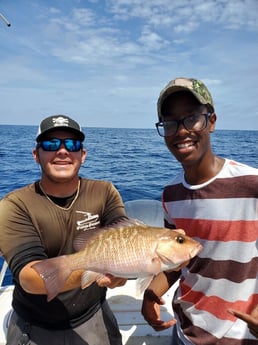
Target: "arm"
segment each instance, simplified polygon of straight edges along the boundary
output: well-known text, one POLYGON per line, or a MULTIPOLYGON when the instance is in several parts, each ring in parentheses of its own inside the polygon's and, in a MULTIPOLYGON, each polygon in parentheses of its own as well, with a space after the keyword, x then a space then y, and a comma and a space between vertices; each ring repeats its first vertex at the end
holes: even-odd
MULTIPOLYGON (((26 265, 22 268, 19 274, 19 281, 21 286, 27 293, 36 294, 47 294, 44 281, 40 275, 31 267, 34 264, 39 261, 32 261, 26 265)), ((60 292, 65 292, 77 288, 81 286, 81 276, 83 272, 82 270, 72 272, 60 292)), ((97 283, 100 287, 104 287, 113 288, 124 285, 126 283, 126 279, 110 276, 112 275, 108 275, 100 278, 97 283)))
MULTIPOLYGON (((38 273, 31 266, 37 262, 39 261, 32 261, 24 266, 21 270, 19 274, 19 281, 21 286, 27 293, 36 294, 47 294, 44 281, 38 273)), ((68 291, 81 286, 81 277, 82 271, 77 270, 73 272, 68 279, 60 292, 63 292, 68 291)))
MULTIPOLYGON (((176 319, 171 319, 168 321, 164 321, 160 319, 160 305, 163 305, 165 302, 161 297, 168 291, 171 286, 167 276, 164 272, 159 273, 152 281, 147 289, 144 294, 143 302, 141 311, 143 316, 152 328, 157 331, 161 331, 166 329, 172 326, 176 323, 176 319)), ((173 271, 175 278, 179 276, 178 272, 174 272, 173 271)))

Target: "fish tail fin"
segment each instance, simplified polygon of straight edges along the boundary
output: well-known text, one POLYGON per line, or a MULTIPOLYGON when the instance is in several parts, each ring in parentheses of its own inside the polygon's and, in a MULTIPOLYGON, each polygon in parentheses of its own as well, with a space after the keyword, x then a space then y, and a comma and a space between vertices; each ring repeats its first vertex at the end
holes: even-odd
POLYGON ((32 268, 35 269, 44 281, 47 293, 47 298, 48 302, 55 298, 61 290, 65 283, 71 273, 71 270, 67 261, 66 256, 61 256, 59 257, 53 258, 40 261, 33 265, 32 264, 32 268))

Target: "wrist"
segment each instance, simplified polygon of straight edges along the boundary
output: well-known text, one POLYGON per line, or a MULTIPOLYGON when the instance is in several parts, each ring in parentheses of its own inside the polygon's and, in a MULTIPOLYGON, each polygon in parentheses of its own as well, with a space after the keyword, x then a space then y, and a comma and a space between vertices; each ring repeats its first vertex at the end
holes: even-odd
POLYGON ((161 301, 161 297, 159 297, 152 289, 146 289, 144 293, 144 299, 147 299, 152 302, 159 303, 159 305, 161 301))

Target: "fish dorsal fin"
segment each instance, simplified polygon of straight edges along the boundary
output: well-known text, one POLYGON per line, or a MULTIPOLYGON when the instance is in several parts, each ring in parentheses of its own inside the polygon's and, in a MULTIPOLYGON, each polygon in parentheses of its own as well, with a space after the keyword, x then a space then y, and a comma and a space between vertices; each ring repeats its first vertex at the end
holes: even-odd
POLYGON ((147 228, 147 225, 143 222, 137 219, 133 218, 123 218, 116 221, 114 222, 105 227, 106 228, 115 228, 135 226, 146 226, 147 228))
POLYGON ((73 245, 75 250, 78 251, 85 248, 88 242, 90 241, 101 232, 107 230, 113 229, 117 229, 122 227, 139 226, 139 225, 143 227, 146 226, 147 228, 147 225, 141 221, 137 219, 131 218, 122 218, 117 221, 105 226, 106 227, 101 227, 89 228, 85 230, 80 232, 75 238, 73 245))
POLYGON ((90 228, 86 230, 80 232, 75 238, 73 244, 75 250, 78 251, 84 249, 88 242, 93 238, 100 232, 101 232, 103 228, 99 227, 95 227, 97 228, 90 228))

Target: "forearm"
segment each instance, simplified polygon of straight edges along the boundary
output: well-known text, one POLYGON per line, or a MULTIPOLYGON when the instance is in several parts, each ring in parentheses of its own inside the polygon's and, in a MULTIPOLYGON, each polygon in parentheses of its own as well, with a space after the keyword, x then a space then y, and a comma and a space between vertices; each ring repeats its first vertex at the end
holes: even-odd
POLYGON ((167 292, 170 287, 169 283, 165 274, 163 273, 165 272, 161 272, 155 277, 154 278, 148 287, 145 293, 153 292, 157 297, 161 297, 162 296, 167 292))
MULTIPOLYGON (((19 275, 19 281, 22 288, 27 292, 33 294, 47 294, 47 292, 45 286, 44 280, 31 266, 37 262, 39 261, 34 261, 24 266, 19 275)), ((74 271, 69 277, 60 292, 63 292, 71 290, 75 288, 80 287, 81 283, 81 277, 82 271, 74 271)))
POLYGON ((169 289, 178 279, 181 273, 180 271, 174 272, 176 271, 173 271, 169 272, 162 272, 157 275, 152 281, 148 287, 145 292, 145 296, 147 297, 146 295, 147 293, 149 299, 153 299, 153 300, 161 298, 169 289))

